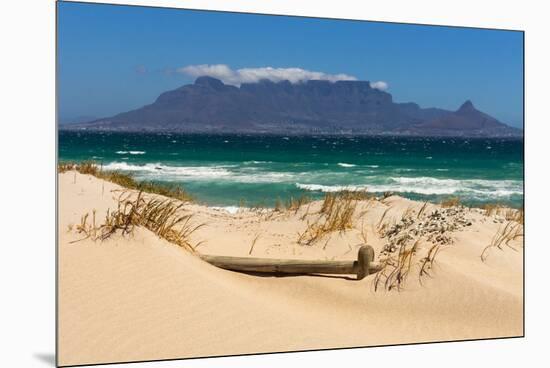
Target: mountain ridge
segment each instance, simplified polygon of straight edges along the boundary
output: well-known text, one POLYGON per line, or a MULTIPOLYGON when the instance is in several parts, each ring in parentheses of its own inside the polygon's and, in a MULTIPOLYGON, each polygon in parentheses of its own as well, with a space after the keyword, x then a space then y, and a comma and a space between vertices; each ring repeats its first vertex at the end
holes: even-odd
POLYGON ((89 122, 62 126, 61 129, 75 129, 121 131, 164 131, 209 133, 220 132, 270 134, 337 134, 453 136, 522 136, 522 130, 511 127, 476 109, 471 101, 467 100, 458 110, 452 111, 436 108, 422 108, 414 102, 395 103, 391 94, 372 87, 368 81, 340 81, 310 80, 294 84, 286 80, 277 82, 262 80, 256 83, 243 83, 239 87, 226 84, 216 78, 201 76, 192 83, 160 94, 154 102, 137 109, 89 122))

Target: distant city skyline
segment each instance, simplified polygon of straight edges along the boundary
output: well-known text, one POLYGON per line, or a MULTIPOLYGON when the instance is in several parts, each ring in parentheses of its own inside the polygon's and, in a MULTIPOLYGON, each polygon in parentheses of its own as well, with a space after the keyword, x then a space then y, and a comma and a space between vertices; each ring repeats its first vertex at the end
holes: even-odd
POLYGON ((307 79, 344 80, 369 80, 372 87, 392 93, 395 102, 416 102, 421 106, 456 110, 465 100, 471 100, 477 108, 512 126, 521 127, 523 123, 523 32, 337 20, 123 6, 58 2, 58 60, 59 116, 62 121, 106 117, 152 103, 160 93, 191 83, 199 75, 210 75, 232 85, 266 79, 277 81, 288 79, 295 84, 307 79))

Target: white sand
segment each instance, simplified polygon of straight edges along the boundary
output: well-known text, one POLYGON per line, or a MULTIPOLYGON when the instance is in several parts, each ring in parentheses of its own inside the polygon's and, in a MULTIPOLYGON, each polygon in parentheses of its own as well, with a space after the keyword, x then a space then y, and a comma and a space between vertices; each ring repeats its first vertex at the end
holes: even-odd
MULTIPOLYGON (((518 251, 509 248, 491 251, 485 263, 479 256, 502 224, 475 211, 467 212, 474 224, 453 234, 455 243, 442 248, 431 276, 420 285, 415 276, 410 277, 402 291, 373 291, 373 274, 360 282, 334 276, 261 277, 218 269, 204 262, 180 248, 161 239, 146 229, 139 229, 130 237, 115 236, 103 242, 88 240, 70 243, 82 236, 67 229, 79 223, 81 215, 96 209, 98 224, 108 208, 115 208, 114 191, 120 187, 90 176, 70 173, 59 174, 59 363, 63 365, 237 354, 434 341, 516 336, 523 334, 523 265, 521 241, 511 243, 518 251)), ((300 218, 307 205, 296 214, 290 213, 274 216, 268 221, 250 210, 233 214, 199 205, 188 205, 195 223, 207 223, 193 235, 193 241, 206 241, 196 250, 205 254, 247 256, 253 239, 260 234, 251 255, 255 257, 318 259, 356 259, 361 240, 359 229, 336 234, 312 246, 297 245, 297 233, 307 226, 300 218)), ((423 204, 392 196, 386 204, 375 201, 369 202, 364 224, 369 241, 378 254, 385 242, 374 232, 374 226, 387 206, 391 206, 388 216, 398 218, 408 206, 418 208, 423 204)), ((319 203, 313 203, 309 211, 314 212, 319 203)))

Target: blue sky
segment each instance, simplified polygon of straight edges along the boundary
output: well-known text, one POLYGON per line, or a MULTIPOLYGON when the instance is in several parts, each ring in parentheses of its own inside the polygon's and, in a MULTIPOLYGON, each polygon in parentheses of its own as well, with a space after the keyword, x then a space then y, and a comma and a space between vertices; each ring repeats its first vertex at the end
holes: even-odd
POLYGON ((455 110, 468 98, 479 109, 510 125, 521 126, 523 122, 523 34, 519 32, 381 23, 194 11, 60 2, 58 6, 58 60, 59 114, 62 121, 82 117, 104 117, 152 103, 160 93, 191 82, 195 79, 185 66, 225 64, 233 73, 242 68, 296 68, 333 75, 342 74, 362 80, 383 81, 396 102, 415 102, 424 107, 437 107, 455 110))

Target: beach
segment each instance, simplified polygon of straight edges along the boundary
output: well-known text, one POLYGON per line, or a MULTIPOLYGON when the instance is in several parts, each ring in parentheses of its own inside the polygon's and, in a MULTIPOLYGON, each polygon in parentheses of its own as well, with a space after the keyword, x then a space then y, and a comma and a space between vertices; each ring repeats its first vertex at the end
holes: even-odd
POLYGON ((500 246, 490 246, 512 220, 507 218, 507 208, 492 213, 456 203, 448 205, 411 199, 396 195, 366 197, 349 201, 353 213, 345 230, 328 231, 315 239, 308 231, 313 225, 326 223, 321 214, 324 200, 309 201, 275 211, 272 207, 233 206, 229 208, 196 202, 184 203, 181 210, 190 215, 190 224, 200 227, 188 237, 194 252, 169 242, 145 227, 138 226, 129 234, 115 233, 103 240, 86 239, 77 229, 84 215, 94 213, 97 224, 117 208, 117 200, 126 189, 107 181, 70 170, 59 174, 58 270, 59 294, 58 304, 59 364, 66 365, 243 354, 518 336, 523 335, 523 237, 515 237, 500 246), (351 275, 304 275, 281 277, 245 274, 217 268, 201 260, 199 254, 227 256, 315 260, 356 260, 359 247, 366 243, 374 248, 376 262, 395 255, 397 250, 386 249, 388 244, 398 244, 401 229, 419 239, 413 264, 417 265, 436 243, 438 252, 427 273, 421 277, 415 266, 400 286, 388 289, 381 282, 376 288, 376 273, 358 281, 351 275), (432 224, 451 226, 440 236, 430 233, 432 224))

